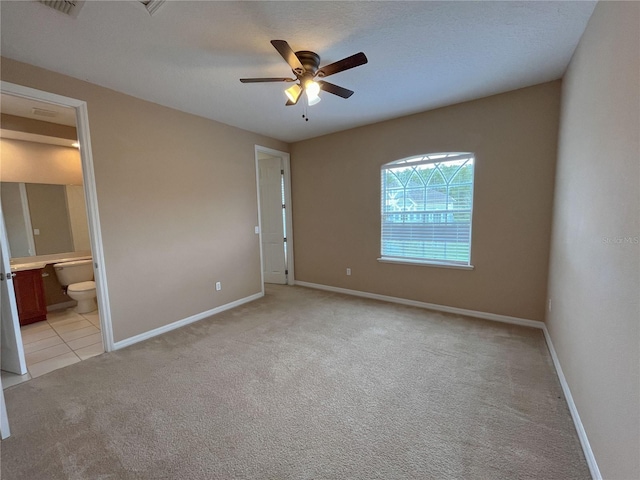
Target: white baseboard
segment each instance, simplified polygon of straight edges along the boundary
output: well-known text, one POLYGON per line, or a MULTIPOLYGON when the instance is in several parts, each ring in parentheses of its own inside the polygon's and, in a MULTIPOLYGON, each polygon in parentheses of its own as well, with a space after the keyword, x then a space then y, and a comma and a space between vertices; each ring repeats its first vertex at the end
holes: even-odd
POLYGON ((593 480, 602 480, 602 477, 575 404, 570 389, 563 372, 549 333, 545 323, 543 322, 496 314, 440 305, 377 294, 295 280, 295 285, 339 293, 417 307, 489 320, 537 328, 542 330, 558 377, 574 423, 593 480))
POLYGON ((198 321, 258 299, 264 296, 263 292, 258 293, 212 309, 177 321, 172 323, 143 333, 114 343, 114 351, 157 336, 198 321))
POLYGON ((550 354, 570 412, 592 477, 595 480, 602 480, 602 476, 599 470, 594 454, 592 450, 586 433, 566 379, 562 370, 558 356, 553 345, 551 338, 545 323, 542 328, 550 354))
POLYGON ((300 281, 296 281, 295 285, 311 288, 329 291, 367 298, 395 303, 449 313, 457 314, 467 316, 500 322, 525 326, 541 329, 545 326, 543 322, 509 316, 471 310, 417 301, 395 297, 330 286, 300 281))

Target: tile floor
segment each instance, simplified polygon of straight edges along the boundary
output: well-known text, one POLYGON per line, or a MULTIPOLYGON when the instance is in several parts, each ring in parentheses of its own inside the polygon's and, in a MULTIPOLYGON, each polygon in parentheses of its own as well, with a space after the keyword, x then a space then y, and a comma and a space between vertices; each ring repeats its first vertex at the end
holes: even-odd
POLYGON ((45 374, 55 370, 100 354, 104 352, 102 341, 98 311, 85 314, 79 314, 70 309, 62 311, 47 313, 47 320, 21 327, 22 336, 27 366, 28 374, 21 376, 2 371, 2 384, 4 388, 14 385, 45 374))

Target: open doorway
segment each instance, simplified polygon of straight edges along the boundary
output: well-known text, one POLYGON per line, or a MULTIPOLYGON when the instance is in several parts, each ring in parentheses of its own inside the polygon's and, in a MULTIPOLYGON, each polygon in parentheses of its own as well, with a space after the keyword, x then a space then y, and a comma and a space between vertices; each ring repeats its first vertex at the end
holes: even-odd
POLYGON ((290 157, 288 153, 275 150, 260 146, 256 146, 255 152, 256 164, 256 174, 258 190, 259 222, 262 274, 263 283, 294 284, 293 243, 290 172, 290 157))
POLYGON ((86 104, 81 101, 2 82, 1 95, 3 155, 15 155, 21 162, 4 162, 0 178, 1 208, 3 269, 2 293, 10 302, 2 302, 2 350, 0 354, 3 388, 113 349, 113 341, 94 178, 86 104), (93 278, 65 285, 57 264, 77 263, 93 272, 93 278))

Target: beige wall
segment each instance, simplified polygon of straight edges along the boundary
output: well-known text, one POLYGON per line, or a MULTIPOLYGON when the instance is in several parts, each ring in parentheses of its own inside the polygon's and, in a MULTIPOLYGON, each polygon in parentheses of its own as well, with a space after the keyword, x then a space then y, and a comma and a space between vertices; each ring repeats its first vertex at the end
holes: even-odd
POLYGON ((543 321, 544 312, 560 95, 560 81, 545 84, 293 144, 291 148, 294 241, 296 274, 298 280, 455 307, 543 321), (476 154, 472 257, 473 271, 382 263, 376 260, 380 255, 380 165, 412 155, 445 151, 470 151, 476 154), (352 268, 352 276, 346 276, 346 267, 352 268))
POLYGON ((640 290, 640 118, 640 4, 632 2, 599 2, 572 60, 564 80, 549 285, 552 308, 547 320, 551 336, 602 475, 607 479, 625 479, 640 478, 640 360, 639 356, 640 290))
POLYGON ((82 185, 83 181, 80 156, 78 150, 73 148, 12 139, 0 139, 0 181, 9 182, 64 184, 82 185))
POLYGON ((88 105, 95 173, 115 341, 119 341, 260 292, 261 284, 258 236, 254 233, 257 217, 254 144, 287 151, 287 144, 213 121, 180 112, 75 79, 2 57, 2 80, 86 101, 88 105), (215 281, 222 281, 222 291, 215 292, 215 281))

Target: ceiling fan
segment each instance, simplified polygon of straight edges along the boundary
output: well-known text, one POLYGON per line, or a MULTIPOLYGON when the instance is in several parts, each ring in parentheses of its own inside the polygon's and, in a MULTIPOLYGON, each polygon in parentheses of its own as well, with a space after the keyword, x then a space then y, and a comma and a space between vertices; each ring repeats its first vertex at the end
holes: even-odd
POLYGON ((243 83, 278 82, 297 82, 284 91, 288 99, 286 106, 296 105, 303 92, 306 92, 309 106, 320 102, 319 91, 322 90, 346 99, 353 95, 353 91, 322 80, 315 81, 316 77, 323 78, 367 63, 368 60, 363 51, 328 65, 319 68, 320 56, 312 51, 302 51, 294 52, 285 40, 271 40, 271 43, 292 69, 295 78, 243 78, 239 80, 243 83))

